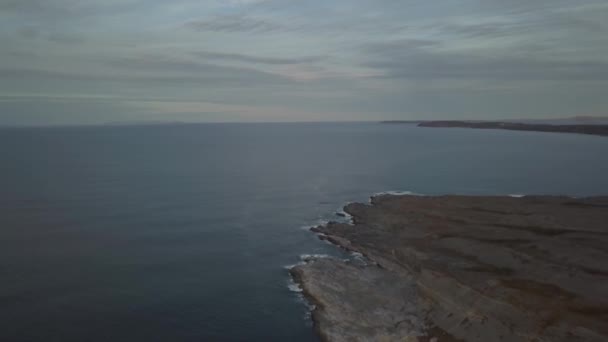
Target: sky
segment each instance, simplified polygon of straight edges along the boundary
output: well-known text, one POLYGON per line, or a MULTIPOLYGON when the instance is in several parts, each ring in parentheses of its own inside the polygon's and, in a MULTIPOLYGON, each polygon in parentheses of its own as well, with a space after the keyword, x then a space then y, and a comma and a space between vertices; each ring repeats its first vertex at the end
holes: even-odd
POLYGON ((172 121, 205 122, 332 121, 435 119, 486 119, 551 118, 583 115, 598 116, 608 115, 608 0, 593 0, 222 0, 0 0, 0 125, 50 125, 172 121))

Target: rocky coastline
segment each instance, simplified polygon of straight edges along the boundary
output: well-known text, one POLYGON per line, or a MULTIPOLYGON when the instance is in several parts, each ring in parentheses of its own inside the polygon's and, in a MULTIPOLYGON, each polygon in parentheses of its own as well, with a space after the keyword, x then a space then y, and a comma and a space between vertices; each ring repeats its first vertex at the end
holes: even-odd
POLYGON ((360 263, 330 258, 311 258, 304 264, 291 268, 291 274, 314 306, 312 317, 319 336, 326 341, 608 341, 608 197, 579 198, 544 196, 527 196, 519 198, 504 196, 443 196, 379 195, 372 198, 370 204, 350 203, 343 210, 352 217, 352 224, 332 222, 311 229, 321 237, 347 250, 363 254, 368 262, 360 263))

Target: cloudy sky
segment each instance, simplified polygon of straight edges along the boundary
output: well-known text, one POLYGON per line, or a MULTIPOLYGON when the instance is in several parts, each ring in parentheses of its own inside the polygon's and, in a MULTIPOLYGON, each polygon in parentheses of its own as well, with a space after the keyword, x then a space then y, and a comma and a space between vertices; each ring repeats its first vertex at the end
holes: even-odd
POLYGON ((593 0, 203 0, 0 0, 0 124, 85 124, 128 121, 289 121, 411 119, 474 119, 535 118, 608 114, 608 0, 593 0))

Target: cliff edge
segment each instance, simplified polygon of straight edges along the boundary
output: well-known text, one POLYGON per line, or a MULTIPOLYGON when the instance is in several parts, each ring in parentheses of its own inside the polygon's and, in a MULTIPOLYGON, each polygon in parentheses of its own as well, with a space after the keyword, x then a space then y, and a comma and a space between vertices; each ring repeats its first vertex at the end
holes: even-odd
POLYGON ((363 254, 369 262, 363 264, 334 259, 312 259, 290 271, 315 307, 312 314, 316 329, 324 341, 608 341, 608 197, 582 198, 539 196, 514 197, 460 196, 403 196, 381 195, 372 198, 371 204, 349 204, 344 209, 352 218, 352 224, 332 223, 311 229, 322 238, 351 251, 363 254))

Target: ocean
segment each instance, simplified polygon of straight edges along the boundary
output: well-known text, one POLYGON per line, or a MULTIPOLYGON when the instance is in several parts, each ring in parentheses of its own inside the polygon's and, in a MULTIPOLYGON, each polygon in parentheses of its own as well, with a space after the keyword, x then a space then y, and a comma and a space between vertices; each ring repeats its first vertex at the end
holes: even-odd
POLYGON ((386 191, 409 191, 420 194, 555 194, 577 196, 608 195, 608 138, 570 134, 446 128, 421 128, 408 124, 352 123, 258 123, 26 128, 0 128, 0 341, 316 341, 306 304, 290 282, 287 266, 298 263, 303 254, 325 254, 343 257, 342 252, 316 238, 306 227, 339 218, 334 215, 348 201, 367 201, 371 194, 386 191))

